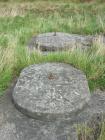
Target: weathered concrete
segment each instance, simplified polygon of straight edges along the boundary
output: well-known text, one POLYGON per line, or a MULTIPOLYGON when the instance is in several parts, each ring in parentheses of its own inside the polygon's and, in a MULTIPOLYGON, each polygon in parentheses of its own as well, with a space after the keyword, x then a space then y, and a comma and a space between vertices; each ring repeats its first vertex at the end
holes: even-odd
POLYGON ((29 118, 26 116, 22 114, 15 108, 13 104, 11 99, 11 95, 13 91, 14 87, 14 85, 12 85, 11 88, 8 89, 3 97, 0 98, 0 140, 69 140, 70 137, 70 140, 76 140, 76 137, 75 132, 71 125, 67 123, 58 121, 48 122, 40 121, 29 118), (73 133, 70 133, 71 132, 73 133))
POLYGON ((59 63, 46 63, 44 64, 38 64, 30 66, 24 69, 21 73, 13 93, 13 99, 15 104, 18 108, 21 111, 29 116, 30 116, 36 119, 50 121, 58 119, 67 120, 71 119, 71 117, 78 113, 78 111, 82 110, 89 100, 90 96, 88 85, 86 78, 86 76, 79 70, 67 64, 59 63))
POLYGON ((11 97, 14 87, 14 83, 6 92, 4 96, 0 98, 0 140, 77 140, 77 138, 76 131, 72 128, 73 124, 81 123, 89 120, 92 116, 98 112, 105 112, 105 92, 99 92, 101 91, 95 92, 93 95, 91 92, 91 99, 89 102, 87 107, 81 112, 79 112, 79 114, 74 116, 71 122, 63 122, 59 120, 59 121, 48 122, 40 121, 33 119, 29 118, 26 116, 20 113, 14 106, 11 101, 11 97))
POLYGON ((39 34, 39 35, 32 38, 28 45, 29 49, 34 50, 32 49, 37 49, 42 51, 43 52, 49 52, 56 51, 69 50, 77 48, 84 50, 85 49, 89 49, 87 48, 91 47, 93 39, 93 36, 84 36, 80 35, 72 34, 58 32, 56 33, 47 33, 39 34))

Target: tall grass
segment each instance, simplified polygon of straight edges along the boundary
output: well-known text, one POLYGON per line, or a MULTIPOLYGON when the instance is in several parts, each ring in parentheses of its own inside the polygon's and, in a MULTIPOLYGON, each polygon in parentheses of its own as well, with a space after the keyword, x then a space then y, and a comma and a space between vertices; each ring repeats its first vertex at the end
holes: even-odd
POLYGON ((29 53, 29 52, 26 48, 22 47, 10 48, 5 48, 7 49, 2 48, 0 51, 0 59, 1 57, 0 64, 0 76, 1 74, 0 81, 0 89, 3 90, 8 86, 13 77, 18 76, 20 72, 23 68, 32 64, 46 62, 58 62, 67 63, 72 65, 77 68, 81 70, 86 74, 89 84, 89 86, 91 90, 97 87, 100 88, 105 88, 105 77, 104 79, 105 71, 105 67, 104 62, 105 64, 105 58, 103 54, 103 50, 105 53, 105 49, 100 48, 103 46, 99 46, 101 47, 93 48, 91 48, 95 50, 94 51, 90 53, 88 50, 88 52, 79 50, 75 50, 68 52, 59 52, 52 54, 54 53, 49 54, 46 56, 41 55, 39 52, 29 53), (102 49, 102 51, 99 50, 102 49))
POLYGON ((78 136, 78 140, 105 140, 105 120, 103 119, 101 120, 99 121, 101 122, 96 122, 96 124, 89 126, 89 124, 85 123, 76 125, 77 134, 78 136))
POLYGON ((56 31, 72 33, 85 34, 96 34, 100 33, 104 34, 105 28, 105 12, 104 8, 105 4, 89 3, 80 3, 78 4, 74 3, 70 3, 67 1, 54 2, 52 1, 47 2, 43 1, 36 1, 32 3, 28 2, 29 3, 1 3, 0 8, 0 23, 0 89, 1 91, 7 88, 14 77, 18 76, 21 70, 25 67, 31 64, 45 62, 61 62, 68 63, 83 71, 86 75, 89 83, 90 89, 99 88, 105 88, 105 62, 105 58, 104 43, 103 45, 98 37, 98 41, 94 41, 94 44, 90 51, 86 52, 81 52, 80 50, 76 50, 71 52, 65 52, 50 54, 48 56, 44 56, 37 52, 30 54, 27 50, 27 44, 31 37, 39 33, 56 31))
MULTIPOLYGON (((70 2, 79 2, 77 3, 82 2, 104 2, 104 0, 67 0, 65 1, 70 2)), ((32 2, 37 1, 39 0, 16 0, 16 2, 28 2, 26 1, 32 2)), ((15 2, 12 0, 0 0, 2 2, 15 2)), ((62 1, 60 2, 64 1, 66 0, 64 0, 52 0, 54 2, 60 1, 58 2, 62 1)), ((51 0, 44 0, 44 1, 48 1, 47 2, 51 0)))

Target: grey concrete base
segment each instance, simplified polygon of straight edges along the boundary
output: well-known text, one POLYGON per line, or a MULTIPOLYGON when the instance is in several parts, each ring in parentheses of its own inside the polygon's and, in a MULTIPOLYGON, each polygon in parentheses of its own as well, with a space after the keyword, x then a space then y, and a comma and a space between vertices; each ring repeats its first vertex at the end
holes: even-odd
POLYGON ((33 119, 29 118, 18 111, 14 106, 11 100, 12 93, 14 88, 14 85, 12 85, 6 92, 4 96, 0 98, 0 140, 77 140, 77 137, 75 129, 72 127, 74 123, 75 124, 85 122, 89 120, 93 115, 94 114, 98 112, 105 112, 105 93, 98 91, 93 94, 90 95, 92 95, 87 107, 80 113, 72 118, 72 121, 70 122, 55 121, 51 122, 40 121, 33 119))
POLYGON ((72 117, 85 107, 85 106, 88 102, 90 98, 90 95, 88 85, 86 78, 86 76, 79 70, 67 64, 59 63, 46 63, 44 64, 38 64, 30 66, 24 69, 21 73, 17 83, 14 89, 13 95, 13 99, 16 106, 19 110, 31 117, 40 120, 51 121, 55 120, 60 119, 64 121, 67 120, 71 120, 72 117))
POLYGON ((62 124, 60 121, 48 122, 40 121, 29 118, 20 113, 14 106, 11 99, 11 94, 13 91, 13 89, 14 85, 9 89, 7 90, 4 96, 0 98, 0 140, 68 140, 68 138, 74 138, 71 140, 75 140, 75 132, 73 128, 72 128, 70 124, 67 127, 67 123, 62 122, 62 124), (69 131, 73 132, 73 135, 69 133, 71 132, 69 131))
POLYGON ((34 37, 30 40, 28 44, 28 48, 31 50, 37 50, 37 49, 42 51, 43 53, 47 52, 48 54, 48 52, 61 51, 74 49, 76 48, 84 50, 85 48, 85 50, 91 47, 93 40, 93 36, 85 36, 73 34, 71 34, 60 32, 55 33, 51 32, 53 33, 46 33, 40 34, 34 37))

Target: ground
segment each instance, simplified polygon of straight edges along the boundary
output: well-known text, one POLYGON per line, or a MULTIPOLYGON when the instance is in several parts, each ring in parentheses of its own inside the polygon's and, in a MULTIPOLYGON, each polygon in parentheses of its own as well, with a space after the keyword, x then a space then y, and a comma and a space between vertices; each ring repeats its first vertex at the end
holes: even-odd
MULTIPOLYGON (((46 134, 48 136, 52 136, 52 140, 56 137, 55 133, 50 135, 53 130, 59 131, 57 130, 61 127, 59 134, 59 139, 61 134, 64 134, 63 137, 65 139, 64 129, 68 128, 69 131, 69 127, 67 124, 65 127, 58 123, 57 127, 55 122, 55 124, 49 124, 50 126, 48 128, 44 129, 45 128, 44 124, 38 122, 28 118, 16 110, 11 100, 12 89, 10 86, 13 80, 14 79, 19 76, 20 73, 23 68, 31 64, 45 62, 61 62, 68 63, 81 70, 85 73, 88 80, 89 86, 91 91, 98 89, 105 90, 105 49, 102 39, 105 34, 105 3, 99 0, 96 1, 94 0, 90 2, 77 2, 77 0, 75 2, 68 0, 64 0, 54 1, 50 0, 46 1, 41 0, 37 0, 33 2, 28 1, 14 2, 12 0, 7 2, 0 2, 0 95, 4 95, 0 99, 0 135, 2 138, 2 140, 13 140, 19 140, 30 140, 35 140, 35 132, 39 131, 38 138, 40 139, 41 134, 45 136, 46 140, 47 140, 46 134), (44 56, 37 52, 30 54, 27 50, 27 45, 29 40, 34 36, 40 33, 56 31, 63 32, 86 35, 99 35, 92 45, 92 49, 86 52, 83 52, 76 50, 72 52, 65 52, 47 55, 48 56, 44 56), (6 91, 4 90, 9 89, 6 91)), ((92 106, 96 106, 95 102, 99 105, 103 110, 104 106, 104 94, 101 98, 98 94, 91 103, 92 106)), ((94 111, 92 110, 90 114, 94 111)), ((86 112, 83 113, 86 114, 86 112)))
MULTIPOLYGON (((16 81, 16 79, 7 90, 6 89, 5 95, 0 98, 0 136, 2 140, 44 140, 76 140, 77 136, 75 131, 73 126, 72 125, 74 122, 74 124, 79 122, 80 123, 88 121, 92 116, 94 114, 98 112, 98 113, 104 111, 105 107, 105 103, 104 105, 105 99, 105 93, 103 93, 99 90, 95 92, 94 93, 87 107, 79 114, 72 118, 70 122, 59 121, 45 122, 37 120, 32 119, 24 115, 16 109, 13 103, 12 102, 12 94, 16 81)), ((99 140, 103 140, 105 139, 101 139, 99 140)))

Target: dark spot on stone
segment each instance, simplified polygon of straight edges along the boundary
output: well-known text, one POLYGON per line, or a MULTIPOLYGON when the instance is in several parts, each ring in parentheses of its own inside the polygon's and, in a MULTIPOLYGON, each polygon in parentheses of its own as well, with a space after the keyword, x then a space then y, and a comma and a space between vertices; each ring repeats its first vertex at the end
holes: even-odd
POLYGON ((58 78, 54 75, 55 74, 50 73, 49 72, 48 79, 51 80, 58 78))
POLYGON ((56 32, 54 32, 54 36, 56 36, 56 32))

